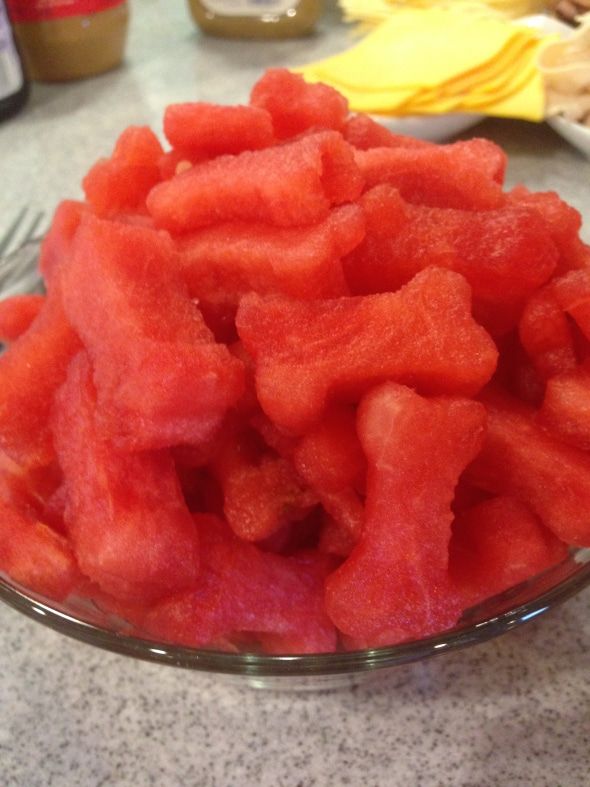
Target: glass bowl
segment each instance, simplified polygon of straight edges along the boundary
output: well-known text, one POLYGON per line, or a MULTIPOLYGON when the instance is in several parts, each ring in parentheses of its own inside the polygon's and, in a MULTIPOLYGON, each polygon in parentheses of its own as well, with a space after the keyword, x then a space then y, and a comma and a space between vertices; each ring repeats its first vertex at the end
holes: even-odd
MULTIPOLYGON (((74 597, 63 603, 58 603, 33 593, 17 584, 0 571, 0 599, 23 614, 70 637, 107 650, 145 660, 219 675, 228 680, 257 688, 300 690, 316 690, 352 684, 401 665, 426 659, 481 643, 505 633, 545 613, 590 585, 590 549, 573 549, 567 559, 544 572, 466 611, 456 627, 435 636, 387 647, 316 655, 262 655, 258 653, 232 653, 177 646, 140 637, 125 621, 103 612, 97 605, 87 599, 74 597)), ((38 243, 29 243, 13 254, 0 260, 0 297, 24 292, 39 291, 41 284, 36 271, 38 243)))

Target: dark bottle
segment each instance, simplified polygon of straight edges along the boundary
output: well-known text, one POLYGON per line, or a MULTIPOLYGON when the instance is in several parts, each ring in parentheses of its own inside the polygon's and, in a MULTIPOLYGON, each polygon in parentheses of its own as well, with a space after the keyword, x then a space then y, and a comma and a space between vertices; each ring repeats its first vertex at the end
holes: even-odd
POLYGON ((23 106, 28 98, 29 86, 18 50, 16 46, 10 21, 4 0, 0 0, 0 120, 7 118, 19 111, 23 106))

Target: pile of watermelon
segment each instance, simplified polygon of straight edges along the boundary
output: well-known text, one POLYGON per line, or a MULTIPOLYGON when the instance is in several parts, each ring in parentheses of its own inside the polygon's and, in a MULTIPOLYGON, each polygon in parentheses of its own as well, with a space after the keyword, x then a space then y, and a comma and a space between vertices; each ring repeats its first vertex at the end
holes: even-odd
POLYGON ((95 163, 84 180, 85 201, 64 201, 58 208, 39 260, 47 295, 10 297, 0 304, 0 335, 7 347, 0 357, 0 568, 15 581, 54 600, 83 596, 129 622, 140 636, 191 646, 276 653, 311 653, 387 645, 431 635, 456 625, 464 610, 566 559, 570 546, 590 546, 590 249, 579 239, 581 216, 555 194, 503 189, 506 155, 485 138, 438 145, 392 134, 365 115, 351 115, 341 94, 283 69, 267 71, 253 88, 249 105, 180 104, 168 107, 163 118, 168 151, 148 127, 129 127, 120 137, 110 158, 95 163))

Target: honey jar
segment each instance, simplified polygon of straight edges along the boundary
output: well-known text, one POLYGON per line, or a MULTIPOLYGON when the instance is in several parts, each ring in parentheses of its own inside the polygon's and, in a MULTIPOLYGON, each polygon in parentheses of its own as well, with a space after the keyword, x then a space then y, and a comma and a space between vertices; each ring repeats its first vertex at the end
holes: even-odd
POLYGON ((311 32, 321 12, 321 0, 189 0, 189 7, 194 20, 205 33, 218 36, 237 38, 286 38, 306 35, 311 32))

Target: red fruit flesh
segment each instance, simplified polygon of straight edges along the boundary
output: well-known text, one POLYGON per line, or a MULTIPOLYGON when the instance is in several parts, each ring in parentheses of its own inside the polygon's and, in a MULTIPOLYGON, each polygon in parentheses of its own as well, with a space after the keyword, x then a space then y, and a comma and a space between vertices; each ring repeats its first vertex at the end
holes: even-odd
POLYGON ((280 146, 252 152, 248 151, 235 156, 223 156, 200 164, 153 189, 147 201, 148 208, 157 225, 173 232, 183 233, 222 221, 260 221, 284 227, 308 225, 326 219, 331 206, 355 200, 363 189, 363 178, 354 160, 353 149, 335 132, 327 131, 307 136, 280 146))
POLYGON ((280 428, 300 434, 317 423, 330 400, 357 401, 363 393, 375 384, 389 379, 415 386, 425 393, 474 394, 489 380, 496 366, 497 350, 489 336, 471 317, 469 288, 462 276, 449 271, 433 268, 422 272, 397 293, 305 303, 278 298, 262 298, 252 295, 242 299, 236 321, 239 334, 247 350, 255 359, 257 392, 262 409, 280 428))
POLYGON ((451 503, 459 475, 480 449, 485 427, 485 409, 476 402, 455 398, 424 399, 408 388, 388 382, 368 393, 359 407, 358 430, 369 463, 365 524, 360 541, 345 562, 329 578, 326 585, 326 607, 330 616, 340 630, 359 644, 386 645, 435 633, 456 624, 461 610, 459 602, 453 595, 448 570, 448 551, 452 519, 451 503))
POLYGON ((66 493, 66 523, 73 548, 82 571, 105 592, 122 600, 146 602, 191 587, 197 580, 199 563, 198 536, 197 529, 184 503, 171 455, 167 452, 126 453, 117 450, 106 440, 97 424, 97 403, 89 358, 81 352, 71 364, 67 379, 57 396, 53 425, 57 453, 63 470, 66 493))
POLYGON ((87 218, 77 234, 73 255, 64 276, 65 302, 69 317, 79 333, 93 361, 103 428, 121 446, 137 449, 155 448, 206 439, 218 426, 226 411, 238 400, 243 389, 243 365, 224 345, 216 344, 197 307, 191 300, 181 279, 173 245, 166 235, 155 231, 87 218))

